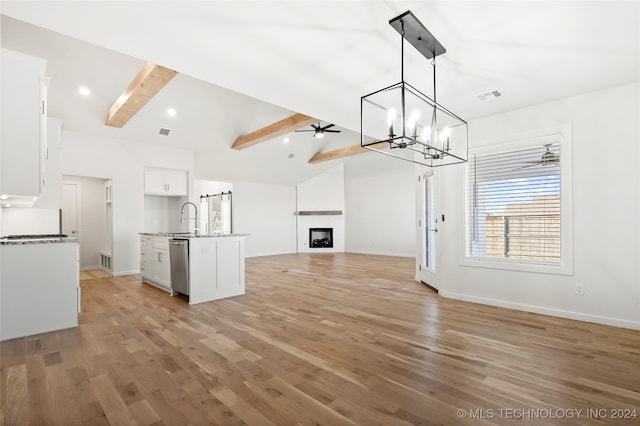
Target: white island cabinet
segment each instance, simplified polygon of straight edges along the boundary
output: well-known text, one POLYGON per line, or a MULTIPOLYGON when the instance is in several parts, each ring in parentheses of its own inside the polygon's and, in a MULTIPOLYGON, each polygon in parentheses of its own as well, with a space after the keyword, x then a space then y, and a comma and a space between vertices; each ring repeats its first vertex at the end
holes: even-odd
POLYGON ((201 303, 245 294, 245 234, 226 234, 204 235, 160 233, 141 233, 141 261, 140 265, 141 277, 143 281, 170 292, 174 295, 178 294, 171 286, 171 250, 166 255, 158 254, 158 250, 164 250, 164 245, 169 245, 172 238, 183 240, 188 240, 188 279, 189 283, 188 300, 189 304, 201 303))
POLYGON ((77 240, 59 239, 50 241, 0 242, 0 340, 5 340, 38 334, 77 326, 80 307, 79 264, 79 246, 77 240))
POLYGON ((190 288, 189 303, 193 304, 245 294, 245 269, 244 236, 225 236, 223 237, 205 237, 189 239, 189 282, 190 288))

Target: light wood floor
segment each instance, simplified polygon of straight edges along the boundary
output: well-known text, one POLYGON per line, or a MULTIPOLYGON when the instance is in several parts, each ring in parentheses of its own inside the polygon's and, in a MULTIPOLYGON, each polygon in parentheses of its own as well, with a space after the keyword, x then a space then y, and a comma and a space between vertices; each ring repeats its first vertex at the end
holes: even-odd
POLYGON ((99 269, 92 269, 94 270, 90 270, 80 271, 80 280, 83 280, 99 278, 106 278, 111 276, 111 274, 99 269))
POLYGON ((1 343, 1 424, 224 425, 303 425, 554 424, 640 424, 640 419, 612 419, 616 414, 629 417, 640 408, 640 332, 567 320, 444 299, 412 279, 413 259, 347 254, 279 255, 247 259, 247 296, 191 306, 131 276, 82 281, 83 308, 79 327, 1 343))

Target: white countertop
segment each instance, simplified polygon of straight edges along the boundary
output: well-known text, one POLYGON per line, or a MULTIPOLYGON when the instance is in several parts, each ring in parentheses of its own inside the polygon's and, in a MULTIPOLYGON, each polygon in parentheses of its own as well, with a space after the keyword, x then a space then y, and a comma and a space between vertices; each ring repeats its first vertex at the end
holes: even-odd
POLYGON ((32 239, 0 239, 0 245, 15 245, 38 244, 46 244, 69 243, 77 243, 80 241, 76 238, 36 238, 32 239))
POLYGON ((250 236, 246 233, 240 233, 224 234, 220 233, 216 234, 200 234, 196 235, 193 233, 147 233, 141 232, 140 235, 155 236, 178 238, 190 239, 195 238, 216 238, 231 237, 250 236))

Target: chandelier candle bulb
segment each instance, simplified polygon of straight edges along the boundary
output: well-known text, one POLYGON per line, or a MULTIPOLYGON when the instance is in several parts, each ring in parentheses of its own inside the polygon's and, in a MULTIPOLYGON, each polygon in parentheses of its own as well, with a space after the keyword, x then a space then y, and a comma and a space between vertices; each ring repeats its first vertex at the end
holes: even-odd
POLYGON ((449 141, 450 133, 450 129, 446 126, 441 132, 441 139, 443 146, 443 151, 447 152, 450 150, 449 141))
POLYGON ((389 138, 393 138, 395 136, 394 131, 393 125, 396 114, 396 110, 392 108, 388 112, 387 123, 389 130, 389 138))

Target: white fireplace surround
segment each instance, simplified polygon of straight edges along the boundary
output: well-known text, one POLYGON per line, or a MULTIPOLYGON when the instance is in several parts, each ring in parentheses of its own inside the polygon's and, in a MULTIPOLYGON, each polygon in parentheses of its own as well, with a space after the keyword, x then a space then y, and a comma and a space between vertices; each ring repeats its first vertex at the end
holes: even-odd
POLYGON ((297 186, 297 209, 295 213, 297 224, 297 248, 299 253, 345 252, 345 212, 344 189, 344 166, 341 164, 297 186), (309 230, 313 228, 333 228, 333 247, 327 247, 311 248, 309 230))

